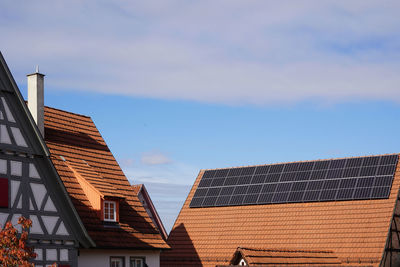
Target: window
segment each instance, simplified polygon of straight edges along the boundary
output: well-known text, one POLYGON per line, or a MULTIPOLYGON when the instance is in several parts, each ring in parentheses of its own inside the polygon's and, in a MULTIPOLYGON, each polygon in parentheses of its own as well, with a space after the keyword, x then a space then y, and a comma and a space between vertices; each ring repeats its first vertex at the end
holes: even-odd
POLYGON ((239 266, 246 266, 247 265, 244 259, 241 259, 240 264, 239 262, 239 266))
POLYGON ((116 202, 114 201, 104 201, 104 221, 107 221, 116 222, 116 202))
POLYGON ((110 257, 110 267, 124 267, 125 265, 125 261, 124 257, 110 257))
POLYGON ((147 266, 145 264, 145 258, 143 257, 131 257, 130 260, 130 266, 128 267, 143 267, 147 266))
POLYGON ((0 178, 0 207, 7 208, 8 208, 8 179, 4 178, 0 178))

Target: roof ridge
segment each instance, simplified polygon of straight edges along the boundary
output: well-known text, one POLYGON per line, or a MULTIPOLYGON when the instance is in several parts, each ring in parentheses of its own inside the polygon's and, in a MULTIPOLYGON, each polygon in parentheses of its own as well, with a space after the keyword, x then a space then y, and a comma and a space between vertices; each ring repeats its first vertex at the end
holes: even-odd
POLYGON ((330 253, 334 254, 334 251, 330 250, 313 250, 295 249, 276 248, 267 249, 263 248, 254 248, 242 247, 238 247, 238 249, 255 251, 259 251, 278 252, 297 252, 316 253, 330 253))
POLYGON ((59 111, 68 113, 74 115, 84 117, 91 119, 91 117, 86 115, 76 113, 64 110, 61 109, 48 106, 45 105, 44 107, 50 109, 59 111))
POLYGON ((284 164, 295 163, 299 163, 312 162, 330 160, 337 160, 344 159, 361 158, 370 157, 383 156, 387 156, 396 155, 400 156, 400 153, 390 153, 386 154, 379 154, 367 155, 350 157, 330 158, 321 159, 309 160, 297 161, 281 162, 269 163, 265 164, 249 165, 235 166, 231 167, 217 168, 205 169, 201 169, 200 171, 218 170, 229 169, 237 168, 254 167, 264 166, 273 165, 284 164))

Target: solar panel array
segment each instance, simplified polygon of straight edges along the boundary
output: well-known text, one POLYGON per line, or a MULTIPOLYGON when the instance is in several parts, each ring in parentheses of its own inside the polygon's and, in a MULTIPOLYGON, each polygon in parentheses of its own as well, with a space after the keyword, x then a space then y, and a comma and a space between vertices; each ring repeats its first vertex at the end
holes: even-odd
POLYGON ((260 166, 209 170, 205 171, 190 204, 190 208, 201 207, 228 206, 300 202, 352 200, 389 198, 390 191, 399 155, 378 156, 318 161, 264 165, 260 166))

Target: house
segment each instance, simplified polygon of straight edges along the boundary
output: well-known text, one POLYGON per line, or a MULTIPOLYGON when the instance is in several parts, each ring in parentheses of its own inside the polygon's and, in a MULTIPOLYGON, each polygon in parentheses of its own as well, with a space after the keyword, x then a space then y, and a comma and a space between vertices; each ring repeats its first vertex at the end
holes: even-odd
POLYGON ((219 267, 234 266, 263 266, 288 265, 316 266, 320 267, 325 266, 340 266, 341 263, 332 251, 304 250, 276 249, 268 249, 246 248, 238 247, 233 256, 229 264, 230 265, 219 265, 219 267))
POLYGON ((201 170, 181 210, 167 241, 172 249, 161 254, 161 266, 311 266, 400 266, 400 232, 400 208, 398 204, 399 199, 400 171, 398 163, 398 154, 383 155, 262 165, 208 170, 201 170))
POLYGON ((167 240, 168 235, 162 222, 161 218, 160 218, 156 209, 144 184, 139 184, 137 185, 132 185, 132 189, 137 195, 151 219, 154 224, 155 225, 165 241, 167 240))
MULTIPOLYGON (((62 266, 77 266, 77 260, 80 248, 88 248, 95 245, 82 223, 70 199, 60 178, 51 161, 49 151, 20 93, 1 53, 0 54, 0 228, 4 227, 5 223, 10 220, 16 226, 19 217, 23 216, 32 220, 32 225, 29 236, 29 243, 34 246, 37 257, 33 262, 39 267, 51 265, 55 262, 62 266)), ((28 75, 29 80, 35 75, 28 75)))
MULTIPOLYGON (((33 232, 39 225, 45 227, 55 225, 52 233, 63 230, 65 235, 70 234, 73 240, 69 243, 59 238, 55 241, 57 260, 61 259, 66 244, 70 244, 69 253, 69 266, 121 267, 125 266, 140 267, 146 266, 153 267, 159 266, 160 252, 169 247, 147 213, 95 125, 90 117, 56 109, 44 106, 44 75, 37 72, 28 76, 28 110, 14 82, 11 86, 18 97, 19 110, 12 104, 9 108, 14 112, 16 117, 29 121, 30 128, 22 128, 21 132, 36 137, 37 146, 44 151, 38 156, 45 156, 47 167, 54 173, 44 173, 40 176, 46 178, 50 184, 58 184, 47 188, 47 195, 42 189, 37 195, 44 197, 40 207, 46 209, 44 215, 48 216, 45 201, 54 195, 54 205, 60 213, 61 219, 65 217, 65 221, 61 220, 47 222, 39 219, 39 224, 34 219, 30 238, 36 237, 33 232)), ((28 170, 28 165, 22 169, 22 174, 26 174, 28 170)), ((18 154, 17 146, 13 144, 12 148, 16 151, 11 153, 18 154)), ((35 248, 40 246, 41 240, 34 244, 35 248)), ((12 81, 12 77, 8 70, 8 78, 12 81)), ((29 200, 22 199, 23 203, 27 202, 29 207, 29 200)), ((11 123, 9 131, 14 131, 11 123)), ((12 207, 18 205, 14 200, 12 207)), ((44 256, 47 265, 49 259, 44 256)), ((11 187, 11 195, 15 191, 11 187)), ((2 115, 7 115, 5 110, 2 115)), ((14 167, 10 167, 11 173, 14 167)), ((23 122, 21 127, 27 123, 23 122)))
POLYGON ((95 247, 79 249, 78 266, 85 266, 106 267, 111 266, 120 267, 127 266, 140 267, 146 264, 150 267, 159 265, 159 257, 161 250, 169 248, 152 221, 103 139, 90 117, 71 113, 48 107, 45 107, 44 112, 45 140, 50 152, 52 162, 58 172, 83 224, 89 235, 95 243, 95 247))

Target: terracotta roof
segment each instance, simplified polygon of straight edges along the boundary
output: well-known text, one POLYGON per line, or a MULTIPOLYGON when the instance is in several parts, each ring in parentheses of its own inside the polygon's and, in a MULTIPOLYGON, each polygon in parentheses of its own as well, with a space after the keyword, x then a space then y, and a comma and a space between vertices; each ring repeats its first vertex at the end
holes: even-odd
POLYGON ((169 248, 155 227, 141 203, 132 190, 130 184, 90 117, 76 114, 52 108, 45 107, 45 140, 51 154, 51 158, 84 225, 90 236, 99 248, 119 248, 152 249, 169 248), (118 227, 106 225, 101 221, 97 211, 93 209, 78 181, 77 175, 81 175, 92 185, 102 193, 121 198, 120 205, 120 222, 118 227))
POLYGON ((161 219, 154 205, 146 188, 144 184, 140 184, 136 185, 132 185, 132 189, 135 194, 139 197, 139 199, 144 201, 144 206, 149 215, 153 222, 154 223, 161 234, 164 240, 167 240, 168 235, 163 224, 161 219))
POLYGON ((265 249, 247 248, 243 248, 239 247, 231 261, 231 264, 237 264, 239 259, 243 258, 249 266, 273 266, 277 264, 281 266, 336 266, 341 264, 341 263, 332 251, 308 250, 275 249, 265 249))
POLYGON ((343 265, 356 266, 379 266, 384 254, 400 186, 400 170, 397 164, 389 198, 385 199, 355 200, 277 204, 194 208, 190 208, 189 205, 205 171, 201 170, 181 210, 167 241, 173 250, 163 252, 161 256, 161 266, 175 266, 180 264, 187 266, 212 266, 229 264, 232 255, 237 247, 267 247, 272 249, 283 248, 295 250, 324 250, 333 251, 343 265))
POLYGON ((132 185, 131 187, 134 193, 137 195, 140 191, 142 187, 142 184, 137 184, 139 185, 132 185))
POLYGON ((117 189, 110 184, 106 182, 106 180, 88 164, 86 162, 77 160, 76 162, 71 162, 65 161, 65 163, 71 170, 75 175, 81 177, 99 191, 102 195, 112 197, 121 197, 117 189))

